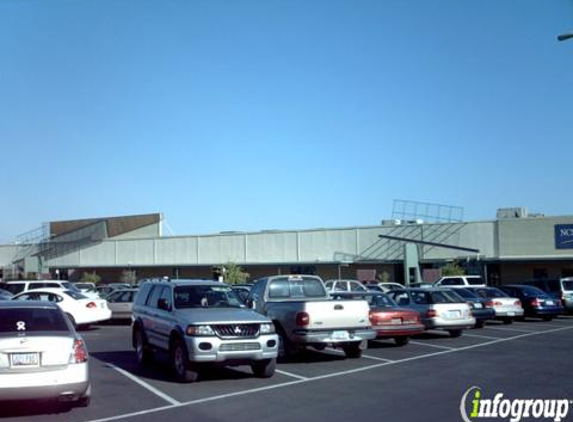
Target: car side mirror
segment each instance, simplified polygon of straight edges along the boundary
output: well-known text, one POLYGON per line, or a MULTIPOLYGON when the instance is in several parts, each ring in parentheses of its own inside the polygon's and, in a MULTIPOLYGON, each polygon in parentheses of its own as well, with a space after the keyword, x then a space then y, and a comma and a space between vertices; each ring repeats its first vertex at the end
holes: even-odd
POLYGON ((256 301, 252 299, 250 299, 246 301, 246 307, 250 309, 255 309, 256 307, 256 301))
POLYGON ((167 303, 166 299, 158 299, 157 304, 157 308, 166 311, 171 311, 171 306, 167 303))

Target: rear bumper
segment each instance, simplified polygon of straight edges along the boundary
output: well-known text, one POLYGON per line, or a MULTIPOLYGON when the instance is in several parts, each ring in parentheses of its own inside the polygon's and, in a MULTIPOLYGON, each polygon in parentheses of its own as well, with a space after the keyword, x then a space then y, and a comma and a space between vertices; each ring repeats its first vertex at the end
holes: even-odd
POLYGON ((555 316, 559 315, 563 313, 563 308, 535 308, 531 309, 528 309, 525 314, 528 316, 555 316))
POLYGON ((457 319, 449 320, 442 318, 435 318, 423 319, 422 321, 426 329, 445 329, 449 330, 454 329, 466 329, 474 327, 476 319, 472 317, 472 318, 457 319))
POLYGON ((333 344, 353 342, 360 342, 364 340, 371 340, 376 338, 377 334, 375 330, 369 327, 364 327, 357 329, 323 330, 296 330, 292 332, 289 340, 295 343, 311 345, 312 344, 333 344))
POLYGON ((423 333, 425 329, 424 324, 411 324, 413 325, 387 326, 373 326, 373 328, 376 332, 376 339, 400 336, 411 336, 423 333))
POLYGON ((516 308, 505 308, 497 309, 499 308, 494 308, 495 313, 495 317, 520 317, 524 315, 524 311, 523 308, 519 307, 514 307, 516 308))
POLYGON ((87 395, 89 386, 88 369, 88 363, 78 364, 68 365, 66 368, 43 371, 23 373, 8 373, 0 372, 0 400, 56 399, 66 394, 66 400, 76 400, 87 395))

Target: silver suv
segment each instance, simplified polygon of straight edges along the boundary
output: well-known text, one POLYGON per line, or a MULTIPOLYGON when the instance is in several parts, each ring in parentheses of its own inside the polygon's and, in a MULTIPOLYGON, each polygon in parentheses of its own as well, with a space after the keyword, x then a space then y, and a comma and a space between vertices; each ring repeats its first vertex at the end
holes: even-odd
POLYGON ((256 377, 270 378, 275 372, 278 349, 278 340, 273 323, 267 318, 245 308, 232 289, 227 284, 206 280, 157 280, 143 283, 135 297, 133 311, 134 322, 132 339, 138 362, 143 365, 150 361, 154 350, 168 352, 175 379, 180 382, 192 382, 198 379, 202 363, 218 363, 224 365, 236 365, 249 364, 256 377))

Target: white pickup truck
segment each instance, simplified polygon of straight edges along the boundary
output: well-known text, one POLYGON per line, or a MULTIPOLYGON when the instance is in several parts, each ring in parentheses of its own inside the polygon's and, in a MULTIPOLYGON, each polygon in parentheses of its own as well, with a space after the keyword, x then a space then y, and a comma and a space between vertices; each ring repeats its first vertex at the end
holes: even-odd
POLYGON ((376 333, 371 327, 369 319, 369 304, 364 300, 332 300, 320 277, 311 275, 279 275, 258 279, 251 290, 247 299, 247 306, 266 316, 273 321, 279 338, 279 357, 287 358, 295 354, 303 347, 310 346, 322 351, 327 345, 342 348, 348 358, 359 358, 362 353, 362 346, 365 341, 376 338, 376 333))

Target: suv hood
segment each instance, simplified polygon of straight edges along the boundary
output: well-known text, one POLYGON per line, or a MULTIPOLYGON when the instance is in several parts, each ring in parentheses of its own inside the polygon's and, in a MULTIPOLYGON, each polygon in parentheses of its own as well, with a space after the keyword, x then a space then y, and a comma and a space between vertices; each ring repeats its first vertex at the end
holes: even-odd
POLYGON ((190 309, 181 309, 173 311, 177 314, 178 319, 184 320, 189 324, 231 324, 268 323, 272 322, 268 318, 249 309, 243 308, 192 308, 190 309))

